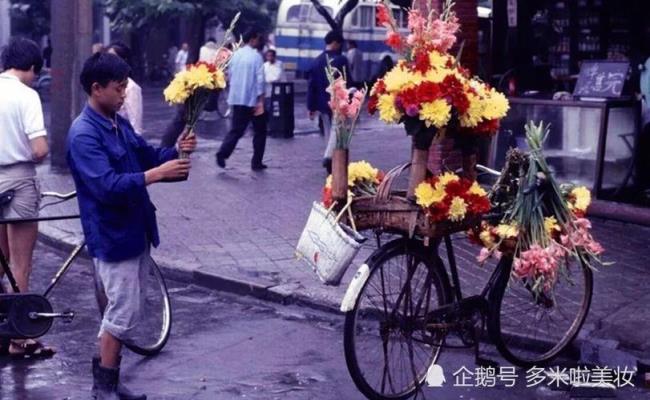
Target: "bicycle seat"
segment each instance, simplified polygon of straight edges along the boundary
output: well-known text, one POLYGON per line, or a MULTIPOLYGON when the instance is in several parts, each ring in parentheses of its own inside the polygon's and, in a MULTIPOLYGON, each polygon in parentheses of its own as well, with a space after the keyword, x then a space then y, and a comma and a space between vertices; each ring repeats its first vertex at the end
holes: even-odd
POLYGON ((0 193, 0 206, 3 206, 8 204, 12 201, 15 196, 15 191, 14 189, 3 192, 0 193))

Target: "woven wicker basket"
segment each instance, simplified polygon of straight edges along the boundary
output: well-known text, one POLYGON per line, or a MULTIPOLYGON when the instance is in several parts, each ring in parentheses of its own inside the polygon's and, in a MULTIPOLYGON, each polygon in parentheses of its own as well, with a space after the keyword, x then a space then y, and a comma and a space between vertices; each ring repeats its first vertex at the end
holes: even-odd
POLYGON ((417 204, 406 198, 406 192, 393 190, 394 183, 403 172, 411 167, 409 163, 397 167, 388 172, 380 185, 376 196, 365 196, 354 199, 352 203, 352 212, 354 217, 357 230, 380 229, 385 231, 409 235, 411 237, 415 235, 425 237, 438 238, 455 232, 464 231, 481 222, 479 218, 467 218, 463 221, 458 223, 446 222, 432 223, 417 204))

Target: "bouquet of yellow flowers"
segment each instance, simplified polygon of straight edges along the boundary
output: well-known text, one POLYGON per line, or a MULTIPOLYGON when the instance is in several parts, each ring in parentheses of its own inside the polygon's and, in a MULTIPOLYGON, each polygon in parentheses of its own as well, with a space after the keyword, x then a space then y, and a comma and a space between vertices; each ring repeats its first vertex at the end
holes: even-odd
POLYGON ((380 2, 377 6, 377 15, 378 23, 388 28, 387 44, 404 57, 396 66, 374 85, 371 91, 368 105, 370 113, 379 112, 379 118, 389 124, 404 122, 407 133, 414 135, 430 131, 432 127, 439 130, 453 124, 461 133, 476 134, 492 134, 498 130, 500 119, 506 115, 509 105, 505 96, 477 78, 470 76, 469 71, 460 66, 458 60, 447 52, 456 43, 456 34, 459 28, 458 20, 452 9, 453 3, 447 0, 444 5, 442 13, 431 11, 425 13, 416 6, 408 12, 408 21, 409 35, 404 39, 399 32, 388 5, 380 2))
MULTIPOLYGON (((163 92, 166 101, 171 105, 185 105, 185 121, 186 127, 181 137, 193 135, 193 130, 211 95, 214 90, 223 90, 226 86, 226 78, 225 73, 234 50, 239 46, 235 42, 233 51, 225 47, 226 43, 230 40, 232 32, 240 14, 238 13, 232 21, 230 26, 225 35, 223 42, 217 52, 215 63, 200 62, 188 65, 186 70, 177 73, 172 81, 163 92)), ((181 153, 181 158, 188 158, 187 154, 181 153)))
MULTIPOLYGON (((383 181, 385 174, 366 161, 351 162, 348 167, 348 197, 368 195, 376 195, 379 184, 383 181)), ((325 186, 323 189, 323 196, 322 200, 323 204, 326 208, 330 208, 334 201, 332 195, 332 175, 328 175, 325 186)))

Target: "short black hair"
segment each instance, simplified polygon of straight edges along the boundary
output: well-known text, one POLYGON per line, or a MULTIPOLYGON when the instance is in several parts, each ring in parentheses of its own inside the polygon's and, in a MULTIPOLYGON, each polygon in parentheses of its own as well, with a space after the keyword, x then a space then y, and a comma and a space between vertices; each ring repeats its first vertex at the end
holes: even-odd
POLYGON ((358 46, 356 41, 354 40, 348 40, 348 46, 350 47, 357 48, 358 46))
POLYGON ((242 37, 242 39, 244 43, 248 43, 252 40, 258 38, 260 38, 262 35, 260 30, 256 28, 248 28, 250 29, 246 30, 242 37))
POLYGON ((102 87, 106 87, 111 81, 121 82, 127 79, 130 73, 131 69, 127 63, 119 57, 115 55, 103 52, 95 53, 85 61, 80 77, 80 81, 86 93, 90 95, 93 83, 99 83, 102 87))
POLYGON ((342 34, 338 31, 333 31, 335 30, 328 32, 325 37, 325 41, 326 45, 329 45, 335 42, 342 44, 344 40, 342 34))
POLYGON ((39 74, 43 66, 43 60, 39 46, 32 40, 21 37, 13 37, 10 41, 2 53, 2 64, 5 70, 12 69, 16 69, 22 71, 29 71, 33 66, 35 74, 39 74))
POLYGON ((212 42, 216 43, 216 39, 213 37, 209 37, 206 42, 212 42))
POLYGON ((267 53, 271 53, 275 56, 277 56, 277 54, 276 50, 272 49, 269 49, 265 52, 267 53))
POLYGON ((115 41, 110 44, 108 48, 109 51, 112 50, 130 66, 131 64, 131 60, 132 54, 131 50, 128 45, 123 42, 119 41, 115 41))

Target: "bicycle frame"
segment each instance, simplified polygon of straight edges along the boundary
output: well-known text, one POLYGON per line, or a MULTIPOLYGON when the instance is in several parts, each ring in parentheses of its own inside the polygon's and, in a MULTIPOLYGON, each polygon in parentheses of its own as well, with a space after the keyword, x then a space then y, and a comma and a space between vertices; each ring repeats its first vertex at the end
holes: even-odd
MULTIPOLYGON (((48 295, 67 271, 74 260, 80 253, 85 245, 85 242, 82 243, 76 246, 64 263, 55 275, 45 292, 43 293, 43 297, 47 297, 48 295)), ((30 218, 22 219, 17 218, 9 219, 0 219, 0 225, 10 224, 31 223, 35 222, 52 221, 74 219, 78 219, 80 215, 67 215, 63 216, 30 218)), ((20 292, 12 272, 5 254, 4 254, 0 248, 0 266, 7 277, 14 293, 20 293, 20 292)))

